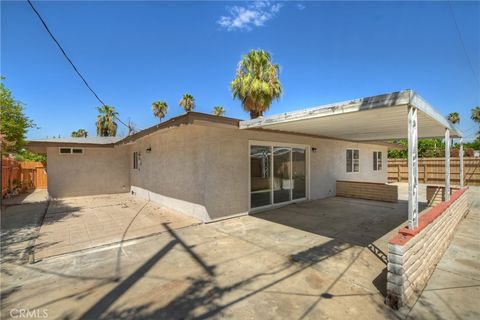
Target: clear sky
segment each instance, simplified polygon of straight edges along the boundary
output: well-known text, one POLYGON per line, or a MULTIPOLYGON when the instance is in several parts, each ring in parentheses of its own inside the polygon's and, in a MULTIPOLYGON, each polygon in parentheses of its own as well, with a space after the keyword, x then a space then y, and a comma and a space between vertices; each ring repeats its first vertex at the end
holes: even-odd
MULTIPOLYGON (((240 57, 251 49, 261 48, 271 52, 274 62, 280 65, 284 94, 278 102, 274 102, 267 115, 345 100, 406 89, 414 89, 445 115, 456 110, 461 114, 461 127, 469 141, 477 131, 470 117, 470 108, 480 104, 480 2, 451 2, 470 62, 466 56, 447 2, 180 2, 54 2, 34 1, 35 5, 67 52, 94 89, 105 102, 116 107, 121 119, 133 121, 140 130, 158 122, 151 113, 151 102, 164 99, 170 105, 167 119, 183 113, 178 103, 183 93, 189 92, 197 99, 196 111, 210 113, 214 105, 224 105, 228 116, 245 119, 249 116, 231 96, 229 85, 240 57)), ((29 130, 28 138, 41 138, 54 135, 69 136, 72 130, 83 128, 94 136, 98 102, 73 71, 25 1, 1 2, 1 74, 6 77, 5 83, 26 106, 26 112, 41 129, 29 130)), ((119 133, 127 131, 119 124, 119 133)))

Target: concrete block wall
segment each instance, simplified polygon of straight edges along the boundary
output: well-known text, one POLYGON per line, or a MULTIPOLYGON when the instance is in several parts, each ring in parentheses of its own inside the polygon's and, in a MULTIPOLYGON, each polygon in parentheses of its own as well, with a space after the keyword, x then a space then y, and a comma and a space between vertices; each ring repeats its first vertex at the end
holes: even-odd
POLYGON ((426 285, 437 264, 449 245, 457 225, 469 210, 467 195, 468 189, 464 188, 453 193, 450 199, 424 211, 419 220, 419 227, 413 231, 403 227, 395 237, 390 240, 388 248, 387 300, 387 304, 396 309, 411 303, 419 296, 426 285))
POLYGON ((390 185, 382 183, 377 183, 354 181, 336 181, 336 195, 342 197, 381 201, 390 202, 398 202, 398 186, 394 185, 390 185))
MULTIPOLYGON (((433 185, 427 185, 427 190, 426 192, 427 196, 427 200, 428 206, 434 206, 444 201, 445 186, 433 185)), ((450 190, 450 194, 451 194, 460 188, 452 186, 450 190)))

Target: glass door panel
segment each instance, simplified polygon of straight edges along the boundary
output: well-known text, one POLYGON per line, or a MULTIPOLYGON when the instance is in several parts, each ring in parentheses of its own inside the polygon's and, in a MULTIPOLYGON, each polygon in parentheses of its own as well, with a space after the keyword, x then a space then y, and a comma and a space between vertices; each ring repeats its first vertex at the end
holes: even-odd
POLYGON ((286 202, 291 200, 291 194, 292 184, 290 172, 291 172, 291 148, 285 147, 274 147, 273 152, 274 152, 273 165, 273 183, 274 203, 286 202))
POLYGON ((271 147, 267 146, 251 146, 250 154, 251 186, 251 208, 261 207, 272 204, 271 191, 272 191, 271 166, 271 147))
POLYGON ((292 148, 292 198, 297 199, 306 198, 306 150, 302 148, 292 148))

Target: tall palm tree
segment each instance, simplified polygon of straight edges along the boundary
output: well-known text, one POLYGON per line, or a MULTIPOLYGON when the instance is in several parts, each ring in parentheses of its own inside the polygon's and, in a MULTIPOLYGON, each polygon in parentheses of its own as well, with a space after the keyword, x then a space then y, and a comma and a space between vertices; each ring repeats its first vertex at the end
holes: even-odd
POLYGON ((279 99, 282 92, 282 86, 279 77, 279 65, 272 63, 270 54, 263 50, 251 50, 248 54, 244 55, 238 66, 235 77, 230 85, 232 91, 233 97, 240 100, 245 111, 249 112, 252 119, 261 116, 270 106, 274 99, 279 99))
POLYGON ((450 113, 447 117, 448 121, 449 121, 453 124, 461 123, 460 122, 460 116, 458 112, 454 112, 450 113))
POLYGON ((105 105, 97 108, 99 114, 97 117, 96 126, 97 132, 97 136, 116 136, 117 128, 117 123, 114 121, 118 114, 112 106, 105 105))
POLYGON ((71 134, 71 137, 82 137, 86 138, 88 136, 88 132, 84 129, 78 129, 77 131, 73 131, 71 134))
POLYGON ((162 101, 157 101, 152 103, 152 109, 154 116, 159 118, 160 124, 162 120, 165 117, 168 110, 168 106, 166 102, 162 101))
POLYGON ((183 107, 186 112, 192 112, 195 107, 195 99, 191 94, 187 93, 183 95, 181 101, 180 99, 179 105, 183 107))
POLYGON ((226 112, 223 106, 215 106, 213 109, 213 114, 217 116, 224 116, 226 112))

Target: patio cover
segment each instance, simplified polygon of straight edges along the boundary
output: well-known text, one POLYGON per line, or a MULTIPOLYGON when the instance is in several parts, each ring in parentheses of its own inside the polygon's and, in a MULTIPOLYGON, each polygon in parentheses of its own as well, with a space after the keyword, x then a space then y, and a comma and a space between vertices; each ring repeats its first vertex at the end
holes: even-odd
POLYGON ((272 116, 243 121, 239 123, 240 129, 263 129, 284 131, 333 138, 355 141, 371 141, 400 139, 408 137, 408 106, 415 107, 418 111, 418 138, 444 137, 446 128, 450 130, 450 138, 462 138, 462 133, 421 97, 411 89, 392 93, 340 102, 272 116))
MULTIPOLYGON (((445 137, 445 189, 444 196, 447 201, 450 196, 450 138, 462 138, 462 133, 421 97, 412 90, 405 90, 399 92, 341 102, 283 114, 243 121, 239 123, 240 129, 262 129, 296 133, 361 142, 375 142, 406 138, 408 139, 408 180, 409 188, 408 211, 408 226, 411 230, 418 228, 419 213, 418 204, 418 138, 445 137)), ((460 139, 460 186, 463 187, 463 139, 460 139)))

